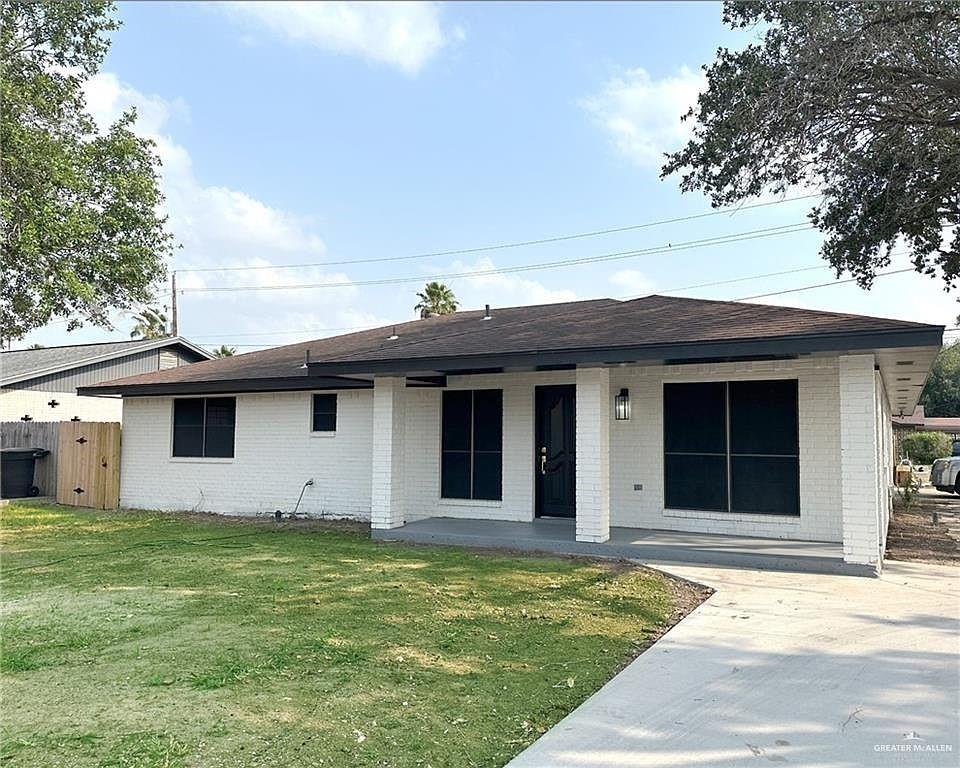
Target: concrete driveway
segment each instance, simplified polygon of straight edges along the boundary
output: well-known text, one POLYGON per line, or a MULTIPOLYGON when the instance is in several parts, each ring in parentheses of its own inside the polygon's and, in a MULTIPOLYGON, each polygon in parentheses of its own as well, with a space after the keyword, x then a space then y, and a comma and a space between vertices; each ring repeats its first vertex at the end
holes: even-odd
POLYGON ((960 765, 960 568, 888 561, 880 579, 680 566, 665 569, 678 576, 707 584, 718 592, 580 707, 509 764, 510 768, 608 768, 612 766, 692 766, 716 768, 778 764, 814 767, 960 765))

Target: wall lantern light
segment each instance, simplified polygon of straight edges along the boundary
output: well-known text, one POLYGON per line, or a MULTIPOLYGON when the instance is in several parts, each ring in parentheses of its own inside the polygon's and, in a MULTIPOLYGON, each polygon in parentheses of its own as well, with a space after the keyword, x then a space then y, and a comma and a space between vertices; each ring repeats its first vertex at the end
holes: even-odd
POLYGON ((627 388, 622 388, 617 396, 615 396, 615 416, 616 420, 629 420, 631 414, 629 392, 627 388))

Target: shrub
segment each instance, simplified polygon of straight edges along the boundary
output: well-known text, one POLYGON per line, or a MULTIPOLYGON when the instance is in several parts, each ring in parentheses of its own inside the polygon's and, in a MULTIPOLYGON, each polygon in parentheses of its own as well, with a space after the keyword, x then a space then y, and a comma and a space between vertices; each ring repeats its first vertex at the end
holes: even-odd
POLYGON ((935 459, 950 456, 953 443, 947 434, 940 432, 912 432, 903 437, 901 443, 901 452, 916 464, 931 464, 935 459))

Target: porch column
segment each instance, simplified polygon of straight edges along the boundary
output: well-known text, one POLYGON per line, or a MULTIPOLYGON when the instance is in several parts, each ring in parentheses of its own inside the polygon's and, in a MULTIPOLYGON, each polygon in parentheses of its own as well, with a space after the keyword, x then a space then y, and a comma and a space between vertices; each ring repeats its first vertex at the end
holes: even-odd
POLYGON ((839 356, 840 431, 841 455, 840 467, 841 503, 844 561, 880 567, 881 549, 881 518, 879 448, 879 435, 876 415, 878 406, 873 354, 859 354, 839 356))
POLYGON ((402 467, 403 451, 405 378, 401 377, 376 377, 374 381, 372 463, 371 529, 389 529, 402 526, 405 521, 403 506, 403 474, 402 467))
POLYGON ((611 409, 609 370, 604 368, 587 368, 576 370, 576 540, 584 542, 603 542, 609 539, 610 526, 609 503, 609 441, 611 409))

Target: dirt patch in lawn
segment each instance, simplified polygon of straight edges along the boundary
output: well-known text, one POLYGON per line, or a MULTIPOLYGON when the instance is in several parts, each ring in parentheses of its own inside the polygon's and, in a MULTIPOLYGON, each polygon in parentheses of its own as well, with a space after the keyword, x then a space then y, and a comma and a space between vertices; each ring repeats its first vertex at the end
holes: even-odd
POLYGON ((909 509, 895 509, 889 525, 886 556, 893 560, 926 562, 946 564, 960 564, 960 499, 945 495, 937 497, 923 492, 909 509))
POLYGON ((696 608, 713 594, 714 590, 708 586, 676 577, 665 573, 661 571, 657 571, 666 581, 673 595, 674 603, 674 609, 669 626, 665 627, 658 637, 664 633, 696 608))

